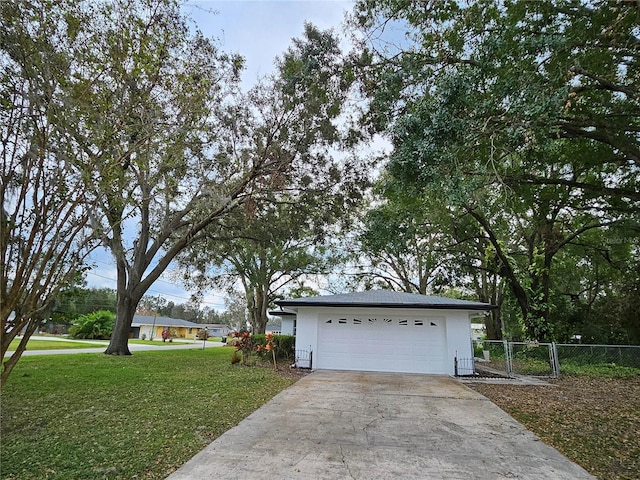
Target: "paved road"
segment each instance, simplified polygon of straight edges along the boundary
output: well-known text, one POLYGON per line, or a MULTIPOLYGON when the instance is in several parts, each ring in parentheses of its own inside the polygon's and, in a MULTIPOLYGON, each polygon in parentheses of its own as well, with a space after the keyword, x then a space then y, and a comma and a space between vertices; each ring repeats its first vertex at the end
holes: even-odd
POLYGON ((486 398, 451 377, 360 372, 315 371, 279 394, 236 426, 222 435, 173 474, 167 480, 251 479, 256 480, 288 479, 311 480, 355 479, 362 480, 402 479, 477 480, 511 478, 530 480, 594 480, 591 475, 543 442, 486 398))
MULTIPOLYGON (((91 348, 60 349, 42 350, 31 350, 28 348, 21 356, 50 355, 68 354, 91 353, 101 353, 105 351, 107 343, 103 341, 81 340, 76 340, 58 337, 48 337, 38 336, 37 339, 30 339, 34 342, 41 340, 61 341, 85 343, 100 345, 99 347, 91 348)), ((190 342, 175 341, 169 345, 129 344, 130 351, 170 350, 185 349, 203 349, 203 342, 199 342, 188 341, 190 342)), ((208 341, 205 344, 205 348, 219 347, 225 345, 220 342, 208 341)), ((13 352, 9 350, 5 356, 10 356, 13 352)))

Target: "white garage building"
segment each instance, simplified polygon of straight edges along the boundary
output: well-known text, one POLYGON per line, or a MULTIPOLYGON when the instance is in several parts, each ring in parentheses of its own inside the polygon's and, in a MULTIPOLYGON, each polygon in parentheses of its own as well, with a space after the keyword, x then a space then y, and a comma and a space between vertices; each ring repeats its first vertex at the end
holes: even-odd
POLYGON ((438 297, 379 290, 347 294, 280 300, 274 302, 286 311, 296 313, 296 350, 312 352, 310 363, 298 366, 322 369, 439 374, 454 375, 454 358, 472 358, 471 331, 471 317, 478 317, 492 308, 490 304, 438 297))

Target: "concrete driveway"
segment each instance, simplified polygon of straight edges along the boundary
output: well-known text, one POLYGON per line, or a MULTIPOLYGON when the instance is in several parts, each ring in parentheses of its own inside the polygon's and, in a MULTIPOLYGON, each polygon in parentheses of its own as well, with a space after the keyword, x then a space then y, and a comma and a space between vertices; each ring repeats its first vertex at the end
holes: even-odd
POLYGON ((487 399, 452 378, 440 376, 329 371, 315 371, 276 396, 268 403, 217 439, 172 475, 167 480, 248 479, 465 479, 593 479, 587 472, 541 441, 487 399))

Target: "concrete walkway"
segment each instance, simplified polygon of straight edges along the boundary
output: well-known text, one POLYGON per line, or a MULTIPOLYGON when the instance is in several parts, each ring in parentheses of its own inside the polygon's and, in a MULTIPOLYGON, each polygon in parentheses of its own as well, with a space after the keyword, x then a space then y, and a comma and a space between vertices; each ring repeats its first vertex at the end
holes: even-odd
POLYGON ((487 399, 452 378, 442 376, 326 371, 316 371, 300 380, 212 443, 166 480, 261 479, 356 479, 360 480, 381 479, 495 479, 508 478, 545 480, 594 479, 587 472, 544 443, 487 399))

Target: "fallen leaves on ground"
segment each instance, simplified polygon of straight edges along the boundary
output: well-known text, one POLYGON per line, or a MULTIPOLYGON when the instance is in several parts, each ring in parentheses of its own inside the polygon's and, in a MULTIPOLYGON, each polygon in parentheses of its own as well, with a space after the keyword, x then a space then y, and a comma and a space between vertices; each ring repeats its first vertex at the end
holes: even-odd
POLYGON ((625 378, 565 377, 550 382, 553 386, 514 385, 473 383, 468 386, 484 395, 549 444, 580 465, 599 479, 628 480, 640 478, 640 376, 625 378))

